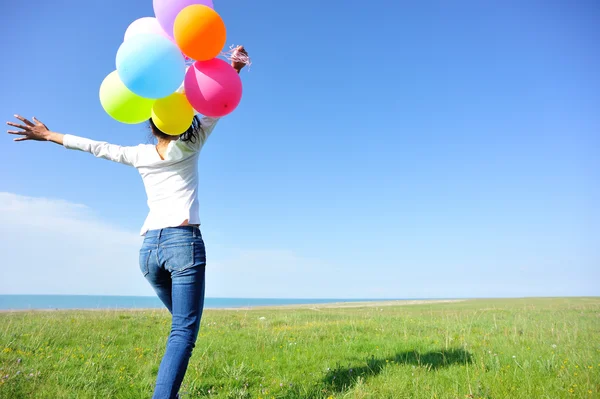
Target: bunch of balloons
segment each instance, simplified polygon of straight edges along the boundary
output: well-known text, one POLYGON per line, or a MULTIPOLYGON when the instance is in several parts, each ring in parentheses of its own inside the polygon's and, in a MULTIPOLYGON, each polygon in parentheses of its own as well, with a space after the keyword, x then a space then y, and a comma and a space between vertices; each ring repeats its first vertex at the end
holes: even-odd
POLYGON ((184 132, 191 124, 195 111, 205 116, 222 117, 233 111, 239 104, 242 94, 242 83, 238 74, 230 64, 218 57, 226 42, 226 30, 224 22, 214 9, 212 0, 153 0, 154 17, 139 18, 128 26, 116 56, 116 69, 103 80, 99 93, 101 105, 111 117, 120 122, 132 124, 143 122, 151 118, 158 128, 167 134, 178 135, 184 132))

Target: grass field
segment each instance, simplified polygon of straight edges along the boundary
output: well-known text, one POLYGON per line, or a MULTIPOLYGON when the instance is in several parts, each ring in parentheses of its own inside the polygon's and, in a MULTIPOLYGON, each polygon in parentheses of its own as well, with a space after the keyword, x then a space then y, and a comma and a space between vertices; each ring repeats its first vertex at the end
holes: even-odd
MULTIPOLYGON (((183 398, 426 398, 600 398, 600 298, 542 298, 536 299, 470 300, 461 302, 411 305, 333 308, 324 306, 243 310, 206 310, 197 344, 182 390, 183 398)), ((167 311, 61 311, 0 313, 0 398, 150 398, 155 377, 169 329, 170 319, 167 311)))

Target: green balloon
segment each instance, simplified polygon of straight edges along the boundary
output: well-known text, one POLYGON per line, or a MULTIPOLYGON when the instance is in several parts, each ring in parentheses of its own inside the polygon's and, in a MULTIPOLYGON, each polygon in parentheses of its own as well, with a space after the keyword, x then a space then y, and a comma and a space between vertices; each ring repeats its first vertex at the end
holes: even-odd
POLYGON ((103 108, 111 117, 120 122, 130 124, 137 124, 148 120, 151 116, 152 107, 156 99, 151 99, 140 97, 129 90, 120 79, 116 69, 104 79, 100 87, 99 95, 101 104, 103 108))

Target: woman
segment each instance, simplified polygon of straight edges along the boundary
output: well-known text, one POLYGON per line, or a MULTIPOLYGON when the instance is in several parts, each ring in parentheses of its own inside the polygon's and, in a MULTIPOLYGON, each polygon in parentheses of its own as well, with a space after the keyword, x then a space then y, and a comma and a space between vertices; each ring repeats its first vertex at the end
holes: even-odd
MULTIPOLYGON (((150 129, 157 140, 157 145, 146 144, 130 147, 124 147, 71 135, 53 132, 34 117, 32 122, 20 116, 14 115, 23 123, 6 123, 21 130, 9 130, 8 133, 21 136, 14 141, 34 140, 39 141, 50 141, 71 149, 89 152, 95 156, 136 167, 142 177, 148 198, 149 213, 141 230, 141 235, 145 236, 139 257, 141 271, 172 315, 172 325, 165 352, 160 364, 153 399, 176 399, 197 337, 204 304, 205 266, 206 262, 204 242, 199 228, 198 183, 197 163, 200 151, 219 119, 205 117, 201 118, 195 117, 189 129, 180 136, 170 136, 160 131, 150 119, 150 129)), ((232 66, 239 73, 246 63, 239 61, 239 54, 248 55, 241 45, 232 56, 232 66)))

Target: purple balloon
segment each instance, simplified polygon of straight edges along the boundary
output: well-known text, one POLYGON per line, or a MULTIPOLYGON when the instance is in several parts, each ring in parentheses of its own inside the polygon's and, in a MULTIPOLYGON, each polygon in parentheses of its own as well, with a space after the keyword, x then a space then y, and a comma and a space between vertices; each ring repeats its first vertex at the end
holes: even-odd
POLYGON ((173 30, 174 22, 179 12, 188 6, 198 4, 207 6, 211 8, 214 8, 212 0, 153 0, 153 7, 156 18, 166 33, 172 38, 174 37, 173 30))

